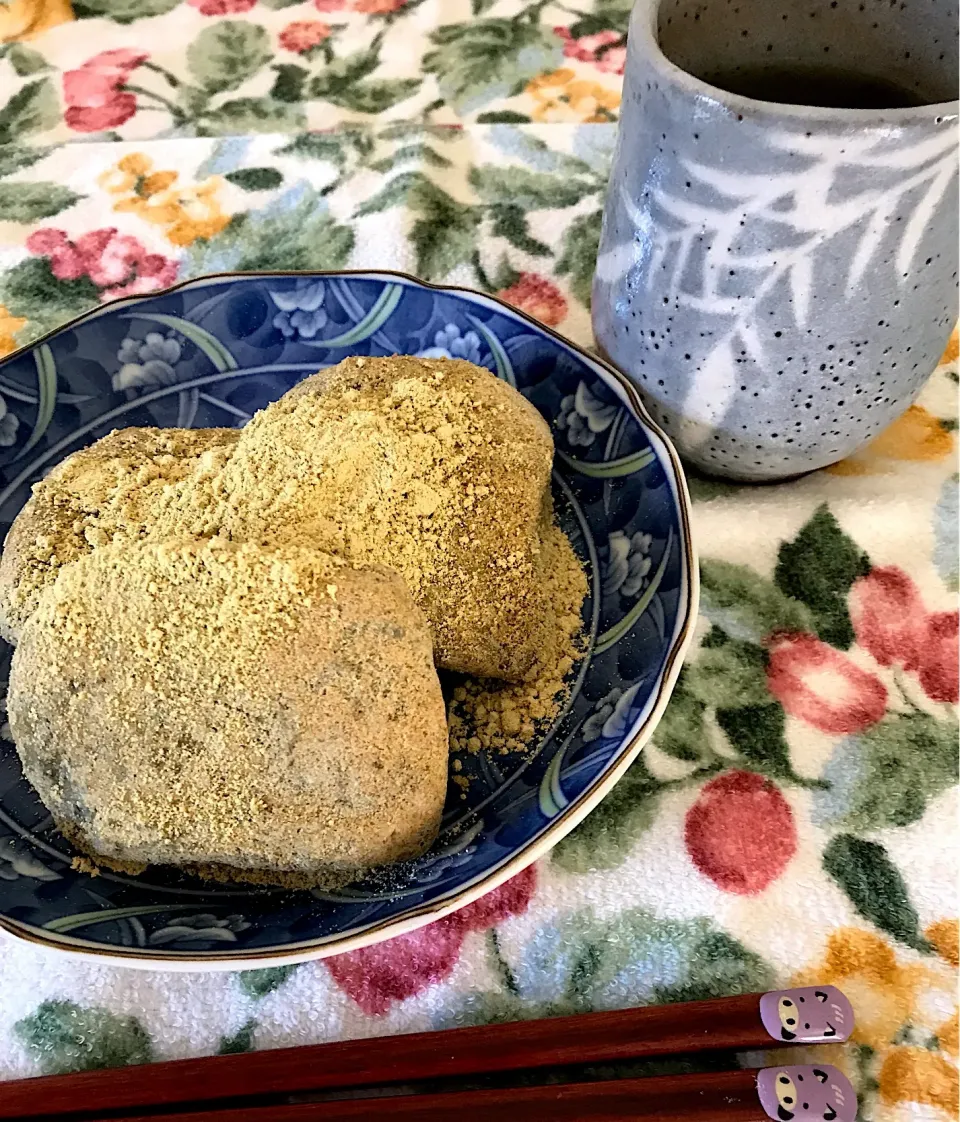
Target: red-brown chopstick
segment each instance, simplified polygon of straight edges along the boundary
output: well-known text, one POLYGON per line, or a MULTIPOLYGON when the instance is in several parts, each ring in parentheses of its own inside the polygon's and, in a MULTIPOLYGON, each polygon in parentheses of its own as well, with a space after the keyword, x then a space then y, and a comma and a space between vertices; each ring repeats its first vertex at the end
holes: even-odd
POLYGON ((815 1032, 833 1008, 840 1012, 832 1039, 844 1040, 852 1028, 852 1012, 844 996, 832 987, 812 988, 769 995, 754 994, 704 1001, 370 1039, 189 1060, 0 1083, 0 1119, 139 1108, 208 1103, 219 1100, 422 1081, 428 1079, 720 1050, 748 1050, 824 1039, 815 1032), (799 1010, 802 996, 808 994, 810 1014, 791 1030, 780 1028, 785 1000, 799 1010), (761 1020, 761 1001, 767 1011, 761 1020), (815 994, 830 999, 826 1005, 815 994))
POLYGON ((363 1120, 406 1122, 511 1122, 522 1117, 523 1122, 584 1122, 627 1122, 634 1119, 694 1122, 770 1122, 760 1105, 756 1085, 756 1072, 748 1069, 705 1074, 457 1092, 228 1109, 212 1113, 208 1110, 181 1114, 123 1116, 110 1122, 357 1122, 363 1120))

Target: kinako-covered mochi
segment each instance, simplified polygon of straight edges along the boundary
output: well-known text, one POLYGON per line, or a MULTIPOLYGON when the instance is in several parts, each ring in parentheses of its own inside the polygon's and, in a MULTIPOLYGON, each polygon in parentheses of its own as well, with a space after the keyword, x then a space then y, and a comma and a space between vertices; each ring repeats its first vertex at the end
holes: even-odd
POLYGON ((548 496, 553 447, 550 430, 535 408, 508 384, 467 361, 394 356, 387 358, 352 357, 302 382, 251 420, 216 482, 215 511, 206 525, 233 539, 306 544, 360 564, 383 564, 399 572, 430 623, 437 665, 451 670, 514 681, 526 678, 544 644, 547 615, 542 562, 541 516, 548 496))
POLYGON ((44 588, 52 582, 61 568, 96 547, 118 539, 137 540, 151 531, 158 501, 169 501, 169 492, 195 473, 201 480, 217 470, 240 436, 236 429, 193 429, 128 428, 116 431, 65 458, 38 484, 12 524, 4 542, 0 566, 0 636, 15 643, 26 618, 32 613, 44 588))
POLYGON ((427 623, 398 574, 381 568, 357 568, 312 548, 274 547, 213 541, 114 543, 94 550, 63 568, 23 627, 11 668, 7 715, 27 777, 66 835, 97 861, 138 870, 149 862, 186 866, 210 875, 293 884, 342 884, 369 867, 417 856, 429 846, 437 833, 446 790, 448 743, 444 709, 427 623))

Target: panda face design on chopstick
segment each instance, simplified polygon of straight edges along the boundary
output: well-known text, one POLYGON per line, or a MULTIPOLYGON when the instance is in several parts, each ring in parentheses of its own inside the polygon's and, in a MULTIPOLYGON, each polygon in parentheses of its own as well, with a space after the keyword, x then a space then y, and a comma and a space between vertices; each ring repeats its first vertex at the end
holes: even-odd
POLYGON ((776 1078, 776 1094, 778 1105, 778 1114, 784 1122, 790 1122, 794 1117, 798 1100, 798 1093, 795 1083, 786 1072, 779 1072, 776 1078))
POLYGON ((857 1111, 857 1099, 852 1087, 843 1075, 836 1069, 827 1065, 797 1065, 785 1067, 764 1069, 758 1073, 758 1094, 764 1110, 774 1122, 854 1122, 857 1111))
POLYGON ((848 999, 832 985, 776 991, 762 995, 759 1003, 762 1023, 773 1039, 782 1043, 814 1043, 845 1040, 853 1028, 853 1014, 848 999))
POLYGON ((778 1014, 781 1026, 781 1034, 784 1040, 795 1040, 799 1014, 797 1006, 793 1000, 783 995, 778 1002, 778 1014))

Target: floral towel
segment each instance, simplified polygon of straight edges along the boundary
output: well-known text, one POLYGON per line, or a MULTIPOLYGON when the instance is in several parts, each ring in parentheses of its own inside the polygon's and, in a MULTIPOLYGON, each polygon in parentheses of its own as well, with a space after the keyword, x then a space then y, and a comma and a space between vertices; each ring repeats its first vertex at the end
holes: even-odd
MULTIPOLYGON (((748 991, 785 983, 834 982, 848 991, 859 1017, 854 1043, 835 1056, 861 1089, 865 1120, 957 1116, 957 586, 956 341, 916 405, 855 458, 789 485, 749 488, 692 478, 695 532, 702 557, 703 601, 695 648, 653 743, 602 805, 547 858, 486 898, 423 930, 369 949, 301 967, 190 976, 88 965, 5 940, 0 946, 0 1078, 748 991)), ((303 0, 9 0, 0 15, 0 355, 109 297, 160 288, 186 276, 232 269, 386 267, 492 291, 584 344, 591 343, 587 303, 619 101, 627 0, 303 0)), ((228 945, 245 918, 199 916, 163 935, 192 947, 228 945)), ((118 390, 156 385, 172 370, 159 338, 149 352, 124 356, 118 390)), ((606 578, 630 596, 644 573, 641 537, 605 549, 606 578)), ((28 438, 18 399, 0 385, 0 456, 14 457, 28 438)), ((586 395, 560 439, 581 445, 595 439, 605 422, 586 395)), ((0 879, 43 874, 25 858, 0 853, 0 879)), ((276 326, 309 334, 314 313, 306 300, 276 326)), ((599 729, 619 701, 614 690, 590 718, 599 729)))

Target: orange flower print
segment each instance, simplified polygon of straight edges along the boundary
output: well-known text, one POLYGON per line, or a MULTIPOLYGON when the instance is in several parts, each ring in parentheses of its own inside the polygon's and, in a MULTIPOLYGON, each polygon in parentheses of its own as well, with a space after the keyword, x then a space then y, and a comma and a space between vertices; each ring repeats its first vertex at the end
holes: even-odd
POLYGON ((331 29, 328 24, 313 20, 304 20, 290 23, 280 32, 278 39, 280 46, 289 51, 299 54, 307 54, 326 40, 331 35, 331 29))
POLYGON ((941 1056, 925 1048, 917 1047, 899 1047, 889 1053, 882 1064, 878 1077, 880 1098, 888 1103, 915 1102, 939 1108, 953 1118, 957 1118, 958 1100, 958 1076, 956 1068, 941 1056))
POLYGON ((405 5, 406 0, 354 0, 352 7, 354 11, 370 14, 381 15, 387 15, 397 11, 405 5))
POLYGON ((220 232, 230 222, 230 216, 221 209, 217 196, 222 184, 220 177, 210 177, 202 183, 193 186, 181 187, 174 186, 153 196, 146 218, 163 224, 165 236, 172 244, 185 247, 200 239, 210 239, 220 232), (158 217, 149 219, 149 212, 154 206, 158 217))
POLYGON ((386 16, 398 11, 405 6, 408 0, 314 0, 314 7, 319 11, 325 13, 337 11, 350 11, 372 15, 386 16))
POLYGON ((168 187, 177 179, 177 173, 173 171, 152 172, 153 164, 152 159, 141 153, 133 153, 124 157, 113 167, 104 172, 98 179, 98 184, 111 194, 127 194, 132 192, 141 197, 147 198, 168 187))
POLYGON ((955 442, 953 434, 934 416, 921 405, 911 405, 905 413, 856 454, 825 469, 833 475, 877 475, 896 469, 896 461, 928 462, 941 460, 953 454, 955 442))
POLYGON ((7 355, 17 349, 16 333, 22 329, 28 321, 24 318, 12 315, 3 304, 0 304, 0 357, 7 355))
POLYGON ((586 80, 578 79, 572 69, 562 68, 553 72, 541 75, 531 80, 524 91, 531 96, 535 104, 530 116, 536 121, 554 123, 594 123, 614 121, 621 100, 619 94, 600 85, 586 80))
POLYGON ((0 42, 9 42, 29 38, 60 24, 74 20, 74 15, 69 0, 10 0, 5 3, 0 3, 0 42))
POLYGON ((934 946, 939 956, 954 967, 960 967, 960 924, 955 920, 942 920, 936 922, 929 927, 925 933, 926 937, 934 946))
POLYGON ((830 1057, 819 1049, 817 1055, 844 1070, 863 1092, 874 1087, 880 1104, 889 1108, 901 1103, 918 1103, 934 1108, 955 1120, 958 1106, 956 979, 957 945, 957 920, 942 920, 931 925, 924 934, 938 955, 927 959, 912 953, 909 961, 903 961, 886 940, 871 932, 850 927, 831 933, 823 961, 808 968, 791 980, 791 985, 833 984, 842 989, 856 1009, 856 1022, 850 1046, 830 1046, 830 1057), (954 1010, 945 1022, 940 1020, 944 1008, 954 1010))
POLYGON ((944 352, 940 360, 939 366, 955 361, 960 353, 960 339, 958 339, 958 329, 956 326, 951 334, 944 352))
POLYGON ((154 171, 152 160, 142 153, 133 153, 126 156, 100 176, 98 182, 108 192, 121 196, 114 205, 115 210, 134 214, 148 222, 162 227, 166 238, 174 245, 187 247, 200 238, 209 239, 219 233, 230 221, 230 215, 223 211, 217 196, 224 183, 216 175, 192 186, 177 185, 178 173, 171 170, 154 171))

